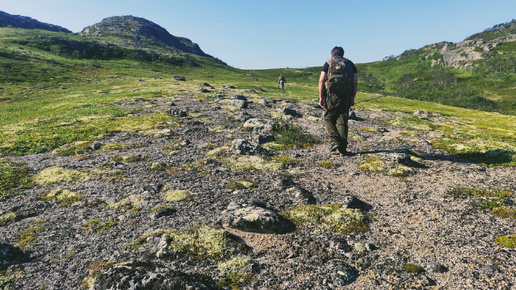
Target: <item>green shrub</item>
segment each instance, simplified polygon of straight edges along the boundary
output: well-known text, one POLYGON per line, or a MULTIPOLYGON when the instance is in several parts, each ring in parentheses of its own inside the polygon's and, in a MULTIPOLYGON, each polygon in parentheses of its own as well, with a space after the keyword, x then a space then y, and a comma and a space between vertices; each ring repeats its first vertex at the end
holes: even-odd
POLYGON ((403 266, 403 270, 406 272, 417 274, 419 274, 425 272, 424 268, 418 265, 412 264, 413 263, 408 263, 403 266))
POLYGON ((304 148, 311 147, 312 145, 320 143, 319 139, 310 135, 304 133, 301 127, 292 124, 286 123, 288 124, 280 124, 275 126, 272 131, 275 137, 275 143, 279 144, 282 149, 290 149, 294 147, 294 146, 304 148))

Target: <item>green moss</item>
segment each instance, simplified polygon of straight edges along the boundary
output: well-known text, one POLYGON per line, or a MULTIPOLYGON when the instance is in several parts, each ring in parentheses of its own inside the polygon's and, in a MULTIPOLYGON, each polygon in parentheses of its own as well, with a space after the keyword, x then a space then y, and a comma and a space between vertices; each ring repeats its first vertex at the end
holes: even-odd
POLYGON ((89 171, 85 171, 70 169, 66 169, 62 167, 56 166, 52 166, 54 167, 47 168, 38 173, 34 178, 35 182, 41 185, 46 186, 52 185, 58 183, 74 183, 91 179, 99 177, 94 173, 89 171))
POLYGON ((179 202, 183 201, 184 202, 189 201, 197 197, 197 195, 195 195, 185 190, 179 190, 173 189, 171 185, 165 185, 163 189, 163 200, 170 202, 179 202))
POLYGON ((8 212, 1 215, 0 216, 0 227, 8 224, 15 221, 19 218, 20 215, 18 211, 8 211, 8 212))
POLYGON ((281 155, 279 156, 275 156, 274 155, 273 160, 280 162, 285 167, 291 166, 292 165, 296 165, 300 163, 300 160, 296 158, 293 158, 285 155, 281 155))
POLYGON ((516 247, 516 235, 509 235, 507 236, 501 236, 496 239, 496 244, 511 249, 516 247))
POLYGON ((124 180, 128 177, 127 176, 122 170, 115 170, 117 171, 108 172, 104 179, 106 182, 110 182, 118 180, 124 180))
POLYGON ((406 116, 400 116, 395 119, 390 121, 389 123, 394 126, 408 130, 415 131, 431 131, 436 129, 438 127, 431 123, 433 122, 423 120, 416 116, 404 117, 406 116))
POLYGON ((18 242, 14 245, 25 251, 30 249, 34 244, 36 242, 37 236, 38 233, 47 229, 43 227, 43 225, 46 221, 45 219, 41 219, 37 221, 30 224, 29 225, 27 229, 22 231, 18 233, 18 242))
POLYGON ((363 212, 358 209, 354 209, 346 208, 339 204, 335 205, 328 204, 330 205, 301 205, 295 208, 282 213, 283 217, 291 221, 297 226, 303 228, 307 228, 315 232, 319 232, 330 231, 345 234, 361 232, 369 230, 369 219, 363 212))
POLYGON ((502 218, 516 218, 516 209, 514 208, 514 204, 512 200, 512 193, 508 190, 497 190, 479 189, 463 187, 458 187, 447 191, 447 194, 452 195, 458 198, 462 198, 473 199, 476 206, 485 210, 489 210, 495 215, 502 218))
POLYGON ((333 162, 331 161, 322 161, 318 163, 318 166, 329 169, 330 168, 333 166, 333 162))
POLYGON ((146 145, 142 144, 129 144, 114 142, 115 143, 110 143, 104 144, 101 146, 100 151, 106 151, 111 152, 115 151, 131 149, 136 148, 140 148, 146 145))
POLYGON ((219 280, 217 284, 222 287, 238 288, 246 284, 253 278, 252 267, 254 263, 251 258, 247 256, 236 256, 229 260, 218 264, 218 269, 225 275, 224 279, 219 280))
POLYGON ((129 163, 141 161, 142 161, 148 158, 140 155, 130 155, 128 156, 114 156, 110 158, 112 160, 110 161, 125 163, 129 163))
POLYGON ((406 272, 417 274, 419 274, 425 272, 424 268, 418 265, 412 264, 413 263, 408 263, 404 265, 403 266, 403 270, 406 272))
POLYGON ((261 157, 257 156, 240 156, 235 159, 230 158, 220 159, 221 163, 233 170, 263 170, 274 171, 279 170, 283 168, 283 164, 277 161, 273 160, 267 160, 261 157))
POLYGON ((32 180, 27 176, 29 176, 28 171, 29 173, 28 167, 21 164, 6 160, 0 158, 0 202, 14 195, 18 195, 21 189, 30 188, 32 180))
POLYGON ((84 227, 78 230, 79 233, 89 233, 102 232, 110 229, 116 225, 117 225, 117 223, 110 219, 104 222, 103 223, 101 219, 92 219, 87 222, 84 227))
POLYGON ((143 202, 143 198, 140 196, 135 196, 131 198, 126 198, 114 203, 108 203, 106 207, 106 208, 110 209, 119 210, 132 211, 136 211, 141 209, 141 205, 143 202))
POLYGON ((228 182, 225 186, 226 188, 235 190, 244 189, 250 189, 248 188, 256 189, 258 185, 258 183, 259 182, 255 181, 245 179, 243 180, 237 180, 228 182))
POLYGON ((44 200, 48 200, 55 199, 63 206, 70 206, 83 201, 85 200, 84 196, 68 190, 58 189, 56 189, 51 191, 43 197, 44 200))
POLYGON ((20 267, 22 266, 12 266, 7 269, 8 270, 2 271, 0 271, 0 289, 10 290, 11 289, 16 289, 11 285, 17 280, 21 280, 27 276, 26 272, 20 267))
POLYGON ((205 161, 203 160, 197 160, 199 161, 186 163, 182 165, 182 169, 186 171, 202 172, 205 170, 204 165, 205 161))
POLYGON ((509 218, 516 219, 516 209, 504 206, 505 207, 499 207, 493 208, 492 213, 497 216, 501 218, 509 218))
POLYGON ((381 172, 385 171, 387 167, 386 160, 378 157, 376 157, 373 155, 368 155, 365 159, 360 161, 359 168, 361 171, 370 172, 381 172))
POLYGON ((93 142, 91 141, 76 141, 69 144, 64 145, 52 151, 52 154, 60 156, 68 156, 82 154, 87 153, 92 151, 91 146, 93 142))
POLYGON ((225 260, 235 255, 247 252, 247 248, 238 242, 237 238, 225 230, 217 229, 201 224, 185 232, 172 232, 167 235, 172 239, 168 247, 178 253, 182 253, 202 259, 225 260))

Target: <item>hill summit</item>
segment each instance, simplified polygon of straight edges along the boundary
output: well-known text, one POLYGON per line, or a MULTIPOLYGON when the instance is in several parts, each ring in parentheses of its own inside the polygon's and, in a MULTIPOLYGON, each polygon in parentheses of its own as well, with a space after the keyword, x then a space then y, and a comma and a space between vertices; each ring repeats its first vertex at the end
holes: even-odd
POLYGON ((141 49, 156 46, 162 46, 170 48, 175 52, 184 52, 204 56, 209 56, 201 50, 199 46, 187 38, 179 37, 172 35, 164 28, 146 19, 133 16, 117 16, 105 18, 99 23, 84 28, 81 34, 88 36, 111 38, 118 38, 123 40, 119 45, 124 47, 141 49))
POLYGON ((12 15, 2 11, 0 11, 0 27, 11 27, 29 29, 40 29, 58 32, 62 32, 71 33, 71 31, 65 28, 56 25, 44 23, 29 17, 16 15, 12 15))

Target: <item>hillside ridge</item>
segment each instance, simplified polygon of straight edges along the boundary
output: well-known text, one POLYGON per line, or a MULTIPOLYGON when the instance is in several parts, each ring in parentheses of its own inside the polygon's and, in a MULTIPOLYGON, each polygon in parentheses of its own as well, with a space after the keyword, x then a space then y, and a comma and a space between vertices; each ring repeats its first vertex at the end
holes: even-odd
POLYGON ((136 48, 147 48, 151 45, 162 46, 167 47, 175 51, 190 53, 202 56, 208 56, 200 48, 199 46, 187 38, 175 36, 171 34, 164 28, 153 22, 143 18, 127 15, 129 16, 119 16, 109 17, 96 24, 87 27, 82 30, 80 34, 86 36, 91 36, 100 38, 113 37, 125 38, 127 40, 118 45, 125 47, 136 48))
POLYGON ((44 23, 34 19, 26 16, 14 15, 6 13, 7 12, 0 11, 0 27, 15 27, 27 29, 40 29, 52 31, 59 32, 71 33, 71 31, 63 27, 52 24, 44 23))

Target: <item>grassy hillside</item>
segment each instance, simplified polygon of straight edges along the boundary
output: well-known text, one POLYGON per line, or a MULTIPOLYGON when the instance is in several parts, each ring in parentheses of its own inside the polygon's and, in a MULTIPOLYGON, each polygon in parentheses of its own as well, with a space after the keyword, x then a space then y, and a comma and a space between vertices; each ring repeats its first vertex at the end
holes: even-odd
POLYGON ((516 21, 507 24, 499 25, 494 28, 472 36, 464 42, 457 44, 445 42, 427 46, 420 49, 406 51, 398 57, 392 57, 380 62, 358 65, 361 75, 361 89, 368 92, 396 95, 405 98, 421 100, 462 107, 511 114, 516 114, 516 57, 516 41, 510 39, 516 34, 516 21))
MULTIPOLYGON (((165 114, 150 114, 117 105, 121 101, 127 102, 137 98, 174 100, 183 96, 185 88, 199 99, 212 99, 224 92, 201 92, 204 82, 214 86, 235 86, 231 94, 258 95, 272 98, 317 103, 317 84, 320 68, 260 70, 241 70, 232 68, 213 58, 186 54, 171 54, 165 60, 162 52, 138 51, 86 41, 78 35, 35 30, 0 28, 0 100, 0 154, 21 154, 45 152, 74 141, 94 140, 107 133, 115 131, 145 131, 175 122, 174 118, 165 114), (286 76, 286 90, 282 93, 277 87, 277 77, 281 72, 286 76), (187 80, 182 86, 177 86, 173 76, 185 76, 187 80), (82 47, 81 52, 75 52, 74 47, 82 47)), ((469 90, 477 92, 479 86, 470 85, 472 79, 484 84, 475 71, 467 72, 430 66, 430 60, 419 60, 425 52, 405 52, 399 60, 392 60, 360 66, 361 76, 361 88, 356 107, 360 110, 384 110, 413 112, 419 110, 427 110, 454 120, 437 124, 417 117, 390 121, 397 126, 435 131, 435 140, 430 141, 436 146, 473 161, 489 165, 516 165, 516 117, 434 104, 426 101, 449 103, 450 90, 459 96, 480 102, 493 102, 493 110, 506 103, 503 112, 513 113, 507 95, 514 91, 506 80, 498 84, 501 101, 494 101, 492 96, 465 94, 469 90), (440 71, 457 77, 457 81, 435 87, 435 74, 440 71), (380 97, 370 92, 399 93, 401 95, 423 101, 413 101, 390 97, 380 97), (413 72, 412 81, 407 87, 401 81, 396 84, 388 81, 406 75, 408 70, 413 72)), ((482 86, 487 90, 496 84, 494 80, 482 86)), ((510 50, 506 45, 499 50, 510 50)), ((515 76, 511 72, 510 81, 515 76)))

